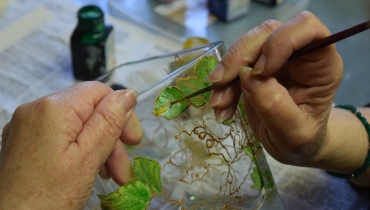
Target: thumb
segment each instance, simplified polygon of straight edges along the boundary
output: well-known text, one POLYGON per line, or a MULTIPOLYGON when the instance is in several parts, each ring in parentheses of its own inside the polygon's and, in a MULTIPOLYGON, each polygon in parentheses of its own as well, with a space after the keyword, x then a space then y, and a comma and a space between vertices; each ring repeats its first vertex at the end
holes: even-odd
POLYGON ((268 76, 252 75, 250 69, 250 68, 243 67, 239 74, 241 82, 241 88, 246 99, 250 106, 246 106, 246 113, 252 129, 259 139, 263 142, 264 140, 264 133, 259 133, 256 131, 263 132, 258 125, 263 125, 267 130, 270 136, 277 137, 282 137, 282 138, 295 135, 295 128, 301 125, 302 119, 299 117, 303 115, 300 109, 290 96, 288 90, 284 87, 272 76, 268 76))
POLYGON ((99 167, 104 163, 112 152, 113 149, 132 113, 138 95, 135 90, 124 90, 122 91, 114 91, 105 96, 98 104, 84 125, 81 132, 77 138, 77 143, 85 155, 93 155, 99 167))

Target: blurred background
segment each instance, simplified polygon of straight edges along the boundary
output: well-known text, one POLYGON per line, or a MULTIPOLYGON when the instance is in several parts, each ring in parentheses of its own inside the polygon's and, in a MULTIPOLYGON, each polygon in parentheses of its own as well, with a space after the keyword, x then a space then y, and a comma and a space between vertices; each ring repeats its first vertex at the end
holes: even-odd
MULTIPOLYGON (((370 15, 370 5, 368 0, 339 0, 333 1, 319 0, 205 0, 81 0, 62 0, 58 4, 71 1, 80 5, 94 4, 99 6, 107 14, 130 22, 142 28, 182 44, 187 38, 195 36, 204 38, 211 42, 216 41, 224 41, 227 49, 246 32, 267 19, 274 19, 284 22, 303 10, 311 11, 320 18, 323 23, 334 33, 366 21, 370 15)), ((343 80, 335 98, 335 103, 346 103, 360 106, 370 102, 370 91, 369 84, 370 72, 369 68, 370 64, 370 31, 366 31, 337 43, 336 46, 344 61, 344 73, 343 80)), ((31 1, 19 0, 0 0, 0 12, 5 11, 6 5, 10 2, 23 4, 30 2, 37 2, 52 5, 46 0, 35 0, 31 1)), ((0 30, 8 25, 6 18, 0 16, 0 30)))
MULTIPOLYGON (((104 11, 114 16, 135 22, 148 29, 157 30, 161 30, 168 36, 174 35, 182 39, 182 41, 191 36, 198 36, 206 38, 210 41, 224 41, 227 48, 246 32, 263 21, 269 19, 276 19, 284 22, 299 12, 305 10, 311 11, 320 18, 323 23, 334 33, 365 21, 370 17, 370 5, 367 0, 338 0, 334 1, 320 0, 285 0, 275 6, 271 6, 255 1, 248 1, 247 10, 246 14, 228 21, 224 21, 217 19, 208 20, 212 23, 204 23, 204 16, 194 4, 202 5, 203 0, 197 1, 187 1, 195 7, 194 13, 199 13, 192 16, 201 24, 188 25, 179 23, 168 17, 163 16, 165 8, 166 4, 171 5, 175 1, 167 0, 72 0, 82 5, 91 3, 99 5, 104 11)), ((370 89, 369 85, 370 75, 370 31, 366 31, 337 43, 336 46, 343 59, 344 65, 344 73, 343 80, 335 98, 335 103, 346 103, 360 106, 370 102, 370 89)))

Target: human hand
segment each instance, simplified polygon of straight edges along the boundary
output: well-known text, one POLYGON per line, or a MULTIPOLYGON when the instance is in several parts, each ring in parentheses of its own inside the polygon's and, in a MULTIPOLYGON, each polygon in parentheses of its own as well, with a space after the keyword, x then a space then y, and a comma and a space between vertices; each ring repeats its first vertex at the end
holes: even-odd
POLYGON ((329 31, 311 12, 302 12, 284 24, 273 20, 267 21, 248 32, 230 48, 221 61, 219 66, 209 75, 208 80, 216 84, 224 84, 239 76, 241 84, 227 87, 213 91, 210 101, 215 110, 216 117, 221 121, 229 119, 235 111, 241 91, 244 95, 243 99, 247 116, 251 127, 256 137, 260 140, 267 152, 280 162, 297 165, 309 165, 320 159, 320 151, 326 146, 328 137, 327 124, 334 96, 341 80, 343 68, 341 57, 335 49, 334 44, 294 59, 288 60, 292 53, 312 42, 330 35, 329 31), (252 71, 248 66, 254 66, 252 71))
POLYGON ((3 145, 0 155, 0 209, 82 209, 85 205, 90 196, 98 170, 105 177, 111 177, 120 185, 130 180, 133 175, 130 161, 122 144, 135 145, 141 140, 142 132, 139 122, 133 109, 138 94, 132 90, 114 91, 104 84, 96 82, 83 82, 63 91, 48 95, 37 100, 20 106, 16 110, 10 122, 4 128, 2 138, 3 145))

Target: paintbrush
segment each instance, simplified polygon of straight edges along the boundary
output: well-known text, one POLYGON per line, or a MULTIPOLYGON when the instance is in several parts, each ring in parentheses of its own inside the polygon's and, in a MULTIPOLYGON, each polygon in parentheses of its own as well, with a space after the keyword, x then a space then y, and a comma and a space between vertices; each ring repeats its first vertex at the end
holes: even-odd
MULTIPOLYGON (((366 30, 370 28, 370 20, 365 22, 357 25, 337 33, 331 35, 325 38, 318 40, 314 41, 301 49, 295 52, 291 55, 289 59, 296 58, 314 51, 334 43, 359 33, 366 30)), ((211 85, 205 88, 199 90, 180 99, 175 100, 170 102, 170 105, 183 101, 196 96, 212 90, 227 86, 231 84, 239 81, 239 77, 238 77, 228 83, 219 85, 211 85)))

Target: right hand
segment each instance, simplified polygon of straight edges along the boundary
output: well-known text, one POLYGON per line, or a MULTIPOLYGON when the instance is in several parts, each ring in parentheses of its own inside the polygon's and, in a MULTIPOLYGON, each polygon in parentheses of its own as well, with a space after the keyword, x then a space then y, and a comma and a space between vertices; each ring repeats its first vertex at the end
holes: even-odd
POLYGON ((241 83, 240 87, 236 85, 213 91, 210 101, 214 108, 216 117, 221 121, 229 119, 235 111, 241 91, 243 93, 246 112, 250 125, 256 136, 261 142, 268 153, 281 162, 296 165, 311 165, 311 162, 318 162, 320 158, 320 152, 327 143, 327 124, 334 96, 342 77, 343 66, 341 58, 333 45, 328 46, 300 57, 288 60, 292 53, 300 49, 315 40, 330 36, 329 30, 311 12, 302 12, 284 24, 273 20, 267 21, 248 32, 230 48, 214 71, 208 76, 208 80, 215 84, 224 84, 239 76, 241 83), (247 66, 254 66, 252 71, 248 70, 247 66))

